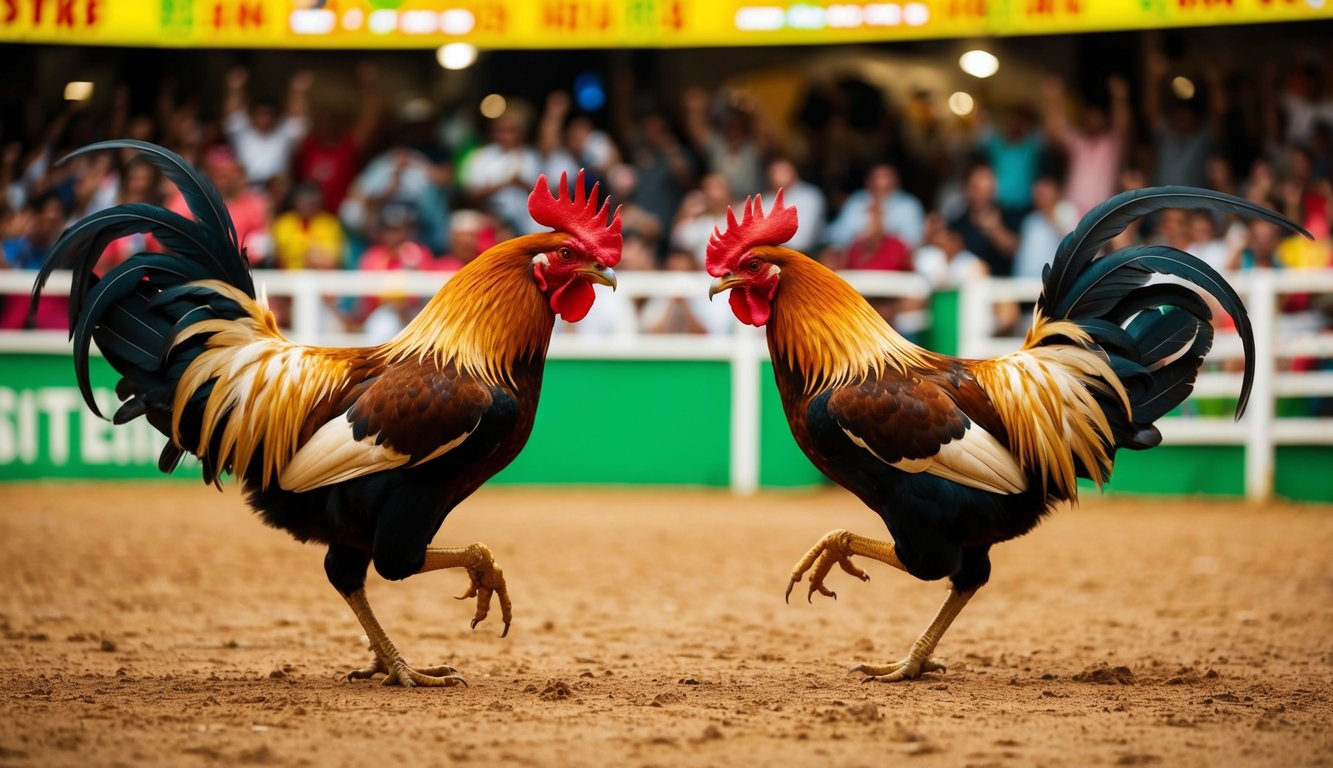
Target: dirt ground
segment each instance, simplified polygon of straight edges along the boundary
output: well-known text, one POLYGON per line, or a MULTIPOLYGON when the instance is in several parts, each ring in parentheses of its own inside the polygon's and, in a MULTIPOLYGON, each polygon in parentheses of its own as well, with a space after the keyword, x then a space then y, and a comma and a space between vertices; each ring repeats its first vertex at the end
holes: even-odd
POLYGON ((323 576, 322 551, 259 525, 232 489, 223 495, 191 484, 0 486, 0 765, 369 765, 809 765, 1018 766, 1041 765, 1333 765, 1333 566, 1333 509, 1193 502, 1087 501, 995 551, 993 577, 940 645, 949 670, 908 683, 864 685, 844 671, 850 663, 900 658, 945 595, 941 584, 922 584, 875 562, 865 585, 835 570, 836 600, 782 602, 788 569, 817 537, 834 526, 882 536, 882 523, 849 496, 833 491, 736 499, 722 493, 675 491, 484 490, 447 520, 437 542, 489 544, 505 571, 516 603, 513 632, 500 640, 497 615, 470 632, 471 606, 450 600, 466 583, 457 570, 369 586, 372 605, 409 662, 454 664, 472 687, 408 691, 340 676, 368 659, 361 629, 323 576))

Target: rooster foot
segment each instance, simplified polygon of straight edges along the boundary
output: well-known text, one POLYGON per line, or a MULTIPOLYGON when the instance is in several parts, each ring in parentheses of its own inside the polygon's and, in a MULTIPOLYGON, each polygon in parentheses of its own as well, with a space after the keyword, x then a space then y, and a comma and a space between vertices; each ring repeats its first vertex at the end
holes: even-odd
POLYGON ((384 685, 398 685, 406 688, 417 687, 452 687, 460 685, 468 688, 468 682, 451 668, 446 666, 429 668, 418 670, 409 667, 399 659, 391 668, 383 682, 384 685))
POLYGON ((856 535, 844 530, 834 530, 826 534, 806 553, 792 570, 785 597, 788 601, 794 585, 803 578, 807 570, 810 570, 810 584, 806 600, 810 602, 816 592, 828 597, 837 598, 836 593, 826 587, 824 581, 834 565, 838 565, 847 573, 863 581, 869 581, 869 576, 851 562, 851 557, 854 553, 851 547, 853 539, 856 535))
POLYGON ((918 678, 925 673, 946 671, 946 666, 929 658, 918 658, 910 656, 898 662, 885 665, 858 664, 850 669, 848 673, 861 673, 867 676, 863 678, 862 683, 878 682, 889 683, 918 678))
MULTIPOLYGON (((374 662, 369 666, 347 672, 346 680, 370 679, 377 675, 389 675, 390 671, 382 659, 376 654, 374 662)), ((415 671, 423 675, 435 677, 458 677, 458 671, 450 666, 443 665, 432 667, 422 668, 415 671)), ((386 679, 386 684, 390 684, 386 679)))
POLYGON ((475 544, 480 553, 475 563, 466 567, 470 581, 469 590, 455 599, 463 600, 475 597, 477 602, 476 611, 470 625, 473 629, 487 617, 490 609, 492 596, 497 598, 500 606, 504 625, 501 637, 507 636, 512 620, 512 607, 502 569, 496 565, 488 548, 480 544, 475 544))

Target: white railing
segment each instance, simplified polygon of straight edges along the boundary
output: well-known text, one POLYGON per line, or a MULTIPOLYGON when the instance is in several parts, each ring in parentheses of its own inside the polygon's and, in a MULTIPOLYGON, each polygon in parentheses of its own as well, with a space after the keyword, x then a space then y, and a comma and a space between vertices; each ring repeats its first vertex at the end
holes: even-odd
MULTIPOLYGON (((1237 424, 1227 419, 1184 417, 1160 421, 1167 443, 1242 445, 1246 447, 1246 493, 1253 499, 1272 496, 1274 453, 1276 444, 1333 444, 1333 419, 1276 419, 1274 402, 1278 396, 1333 396, 1333 372, 1300 373, 1280 371, 1278 361, 1295 357, 1333 357, 1333 336, 1309 328, 1279 332, 1278 296, 1295 293, 1333 293, 1333 272, 1273 273, 1258 271, 1237 276, 1233 283, 1246 299, 1257 337, 1256 378, 1247 416, 1237 424)), ((733 322, 727 336, 639 334, 631 316, 613 333, 590 338, 558 333, 551 342, 551 359, 709 360, 729 363, 731 376, 731 432, 730 485, 738 494, 756 491, 759 477, 761 363, 769 357, 762 331, 733 322)), ((259 271, 255 282, 271 297, 290 297, 291 338, 304 343, 338 346, 366 343, 363 337, 320 328, 320 305, 324 296, 432 296, 448 276, 441 273, 397 272, 297 272, 259 271)), ((964 357, 989 357, 1018 349, 1022 339, 995 336, 994 308, 997 303, 1035 300, 1040 290, 1039 280, 970 280, 960 288, 959 347, 964 357)), ((710 279, 701 273, 651 273, 622 271, 618 292, 628 298, 674 297, 695 298, 706 292, 710 279)), ((862 294, 872 297, 926 298, 930 289, 922 277, 908 273, 854 272, 844 274, 862 294)), ((0 331, 0 352, 66 353, 69 348, 64 331, 0 331)), ((1195 387, 1195 397, 1234 396, 1240 389, 1239 373, 1204 372, 1195 387)), ((0 271, 0 294, 26 294, 31 288, 33 272, 0 271)), ((1212 357, 1239 357, 1240 340, 1234 334, 1219 336, 1212 357)), ((47 288, 51 295, 69 292, 69 273, 55 273, 47 288)))
MULTIPOLYGON (((1186 417, 1164 419, 1158 423, 1166 443, 1183 444, 1241 445, 1245 446, 1245 488, 1248 499, 1264 500, 1272 496, 1276 446, 1280 444, 1333 444, 1333 418, 1276 418, 1277 397, 1333 396, 1333 372, 1298 372, 1283 370, 1282 362, 1295 358, 1333 358, 1333 334, 1321 332, 1321 323, 1308 316, 1278 315, 1280 296, 1295 294, 1333 294, 1333 271, 1254 271, 1231 274, 1228 279, 1245 300, 1256 339, 1255 379, 1246 415, 1239 421, 1223 418, 1186 417)), ((1035 301, 1041 290, 1040 280, 969 280, 960 289, 959 348, 964 357, 986 357, 1011 351, 1022 343, 1020 338, 996 336, 994 308, 998 303, 1035 301)), ((1240 390, 1242 374, 1207 370, 1200 374, 1192 397, 1234 397, 1240 390)), ((1219 334, 1208 360, 1239 359, 1243 348, 1236 333, 1219 334)))

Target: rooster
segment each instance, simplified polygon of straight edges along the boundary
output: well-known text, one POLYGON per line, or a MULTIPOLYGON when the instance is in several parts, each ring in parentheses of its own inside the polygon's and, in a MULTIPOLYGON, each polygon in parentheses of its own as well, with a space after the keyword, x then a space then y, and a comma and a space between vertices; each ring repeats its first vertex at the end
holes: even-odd
POLYGON ((518 455, 531 433, 554 320, 582 320, 594 302, 593 283, 615 287, 622 242, 619 210, 606 222, 609 200, 597 209, 597 184, 586 195, 581 171, 571 197, 565 176, 554 196, 543 175, 528 199, 532 218, 555 231, 525 235, 494 246, 456 273, 396 338, 374 348, 321 348, 298 345, 284 338, 253 282, 229 215, 216 189, 178 156, 160 147, 136 141, 110 141, 88 146, 73 154, 124 148, 141 152, 179 188, 195 221, 154 205, 125 204, 92 215, 71 226, 57 243, 34 288, 34 302, 54 267, 68 264, 73 271, 70 318, 76 376, 86 404, 100 416, 88 376, 90 340, 120 375, 116 424, 142 416, 168 439, 158 466, 170 473, 187 452, 199 458, 205 482, 220 485, 224 472, 236 476, 262 520, 304 541, 326 543, 325 572, 364 628, 375 658, 371 667, 349 673, 351 679, 384 674, 386 685, 452 686, 465 682, 451 666, 415 669, 407 665, 372 613, 363 584, 370 564, 389 581, 446 568, 465 568, 471 583, 463 598, 476 598, 474 629, 497 598, 507 635, 512 607, 502 572, 485 544, 446 548, 429 546, 448 513, 518 455), (91 272, 106 244, 130 233, 149 233, 171 253, 141 253, 98 279, 91 272))
POLYGON ((1020 351, 990 360, 964 360, 933 353, 904 340, 844 279, 802 254, 780 246, 797 232, 797 210, 784 205, 781 190, 767 215, 760 200, 747 200, 741 222, 729 210, 726 233, 715 229, 707 249, 707 270, 715 279, 709 296, 730 290, 729 303, 740 322, 764 327, 788 424, 800 448, 822 472, 857 496, 884 520, 892 541, 880 541, 842 530, 828 532, 795 564, 786 593, 809 572, 808 601, 816 593, 837 597, 824 583, 834 564, 863 581, 869 578, 850 558, 856 555, 878 560, 923 580, 950 579, 950 594, 932 622, 901 661, 852 667, 869 681, 894 682, 945 669, 932 655, 947 628, 990 575, 989 548, 1028 532, 1060 502, 1077 501, 1077 478, 1089 478, 1100 487, 1110 478, 1116 449, 1148 450, 1162 441, 1153 423, 1186 398, 1213 339, 1210 309, 1195 287, 1212 297, 1233 319, 1244 346, 1245 366, 1237 417, 1244 411, 1253 378, 1253 335, 1245 308, 1221 275, 1193 256, 1166 246, 1141 246, 1097 256, 1105 245, 1135 219, 1164 208, 1202 208, 1264 218, 1298 230, 1296 223, 1239 198, 1195 188, 1143 189, 1116 196, 1090 212, 1062 242, 1047 270, 1031 328, 1020 351), (1149 282, 1155 272, 1181 282, 1149 282))

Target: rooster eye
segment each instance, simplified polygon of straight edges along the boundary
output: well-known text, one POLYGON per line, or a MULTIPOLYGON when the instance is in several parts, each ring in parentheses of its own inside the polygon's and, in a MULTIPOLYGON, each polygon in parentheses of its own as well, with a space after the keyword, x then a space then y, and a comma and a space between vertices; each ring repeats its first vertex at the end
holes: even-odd
POLYGON ((747 270, 752 273, 757 273, 760 268, 760 263, 757 259, 755 260, 751 260, 746 266, 747 270))
POLYGON ((575 258, 573 252, 567 247, 561 247, 558 251, 559 258, 564 261, 571 261, 575 258))

